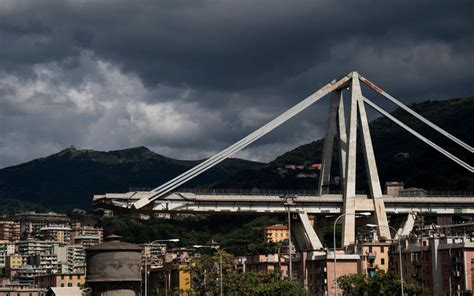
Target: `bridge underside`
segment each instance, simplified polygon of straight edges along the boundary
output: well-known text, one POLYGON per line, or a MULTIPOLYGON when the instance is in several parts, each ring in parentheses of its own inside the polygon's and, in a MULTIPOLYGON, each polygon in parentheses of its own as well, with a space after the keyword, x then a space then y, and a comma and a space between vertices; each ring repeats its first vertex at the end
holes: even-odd
MULTIPOLYGON (((249 213, 258 214, 284 214, 288 213, 285 196, 279 195, 265 195, 199 194, 188 192, 175 192, 165 196, 161 199, 153 202, 148 206, 137 211, 148 214, 157 213, 174 213, 237 214, 249 213)), ((322 234, 323 225, 332 225, 334 218, 343 212, 343 194, 325 194, 321 195, 304 195, 292 196, 293 203, 290 208, 293 223, 292 234, 298 250, 304 251, 319 250, 323 248, 320 238, 322 234)), ((430 196, 404 197, 382 196, 387 216, 396 217, 399 223, 393 226, 399 230, 394 235, 395 240, 402 235, 408 235, 413 228, 415 215, 420 214, 451 215, 455 214, 474 215, 474 198, 467 196, 430 196)), ((97 195, 92 199, 96 205, 100 207, 115 210, 128 210, 135 201, 146 196, 150 192, 128 192, 130 193, 97 195)), ((355 212, 372 212, 372 217, 362 219, 361 223, 376 222, 374 204, 373 200, 366 195, 355 195, 355 212)))
MULTIPOLYGON (((244 195, 212 194, 198 194, 187 192, 174 192, 140 210, 142 212, 202 213, 285 213, 289 210, 284 205, 285 199, 278 195, 244 195)), ((413 212, 427 212, 437 214, 474 214, 474 198, 470 196, 431 196, 401 197, 383 196, 386 214, 407 214, 413 212)), ((316 195, 296 196, 290 211, 296 213, 319 214, 337 214, 342 213, 343 205, 343 196, 339 194, 326 194, 321 196, 316 195)), ((94 196, 94 203, 101 207, 118 210, 123 209, 129 209, 129 206, 149 192, 128 192, 130 193, 98 195, 94 196)), ((355 195, 355 212, 374 212, 374 202, 366 195, 355 195)))

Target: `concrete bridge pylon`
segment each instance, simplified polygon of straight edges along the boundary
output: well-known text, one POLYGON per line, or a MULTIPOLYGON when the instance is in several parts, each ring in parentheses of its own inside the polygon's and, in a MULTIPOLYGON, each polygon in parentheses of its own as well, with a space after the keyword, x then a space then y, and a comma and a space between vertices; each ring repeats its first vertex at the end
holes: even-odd
MULTIPOLYGON (((308 214, 317 213, 344 214, 342 240, 342 245, 346 247, 355 242, 355 216, 358 211, 372 211, 378 227, 379 236, 391 237, 388 225, 385 202, 382 193, 365 107, 367 105, 442 154, 470 172, 474 172, 474 167, 467 163, 418 133, 362 95, 361 83, 396 105, 463 148, 474 154, 474 148, 449 133, 406 106, 355 71, 329 83, 280 115, 242 139, 192 168, 148 192, 131 192, 123 194, 108 194, 93 197, 97 203, 103 203, 110 207, 117 207, 121 209, 150 212, 195 211, 209 212, 214 210, 221 211, 240 212, 246 209, 250 212, 285 211, 278 197, 249 198, 238 196, 231 202, 228 196, 214 196, 192 197, 180 192, 174 193, 177 188, 241 150, 292 118, 325 96, 331 93, 331 100, 328 119, 319 181, 317 187, 317 196, 301 196, 296 199, 296 204, 292 209, 292 213, 299 213, 295 229, 298 234, 297 240, 309 250, 317 250, 322 248, 322 244, 308 218, 308 214), (336 136, 339 144, 338 153, 342 191, 342 206, 340 197, 326 195, 326 186, 330 181, 330 173, 332 156, 336 136), (358 132, 360 132, 361 145, 370 193, 367 197, 356 195, 356 160, 358 132), (350 93, 347 122, 343 98, 343 94, 347 88, 350 93)), ((410 206, 404 198, 386 200, 389 209, 397 213, 406 213, 410 206)), ((413 217, 409 216, 397 235, 406 234, 413 226, 413 217)), ((429 204, 438 211, 456 211, 449 199, 449 207, 443 209, 433 204, 429 204)), ((414 203, 424 203, 421 199, 414 203)), ((436 202, 446 202, 442 199, 436 202)))
POLYGON ((343 95, 341 90, 337 90, 332 93, 323 151, 321 168, 318 185, 318 190, 320 194, 324 194, 326 190, 325 185, 330 183, 330 173, 334 141, 334 137, 337 133, 339 145, 339 162, 342 182, 343 200, 343 222, 342 245, 347 246, 355 242, 355 220, 356 174, 357 132, 360 128, 362 147, 371 198, 374 204, 376 222, 381 227, 378 227, 379 235, 390 239, 390 233, 384 203, 382 197, 382 193, 370 133, 368 121, 360 85, 359 74, 353 71, 351 74, 349 113, 348 127, 346 127, 345 118, 345 112, 343 104, 343 95))

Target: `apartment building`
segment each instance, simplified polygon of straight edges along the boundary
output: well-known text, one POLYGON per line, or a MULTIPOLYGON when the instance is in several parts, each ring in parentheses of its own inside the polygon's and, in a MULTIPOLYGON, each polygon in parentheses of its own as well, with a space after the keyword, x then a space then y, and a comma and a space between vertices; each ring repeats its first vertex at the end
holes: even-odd
POLYGON ((4 240, 5 241, 10 241, 12 242, 20 240, 20 233, 21 235, 20 227, 20 223, 15 221, 0 221, 0 241, 4 240))
POLYGON ((25 241, 21 241, 16 244, 16 248, 18 252, 24 256, 28 256, 45 253, 52 253, 54 249, 55 246, 63 246, 64 244, 56 241, 38 240, 27 240, 25 241))
MULTIPOLYGON (((307 272, 308 276, 307 283, 307 288, 311 296, 312 295, 334 295, 334 285, 335 281, 334 274, 334 256, 333 252, 314 252, 316 253, 308 255, 310 260, 307 263, 307 272)), ((336 274, 337 278, 347 274, 357 274, 359 270, 360 258, 359 254, 347 254, 342 250, 336 252, 336 274)))
POLYGON ((375 275, 376 271, 379 270, 387 271, 389 268, 389 258, 390 260, 389 252, 392 244, 387 242, 371 241, 373 242, 361 242, 356 245, 356 254, 360 254, 359 274, 366 274, 371 276, 375 275))
POLYGON ((288 226, 284 225, 273 225, 265 228, 264 232, 265 242, 269 243, 270 242, 274 242, 274 243, 283 241, 288 240, 288 226))
MULTIPOLYGON (((402 251, 402 265, 405 281, 422 285, 434 295, 465 295, 469 291, 473 291, 474 253, 474 239, 470 237, 448 237, 433 236, 426 238, 414 238, 404 241, 404 245, 402 251)), ((390 254, 390 265, 392 270, 399 272, 399 264, 397 248, 393 245, 390 254)))
MULTIPOLYGON (((265 254, 263 255, 258 255, 246 256, 243 262, 245 265, 244 267, 246 272, 268 273, 271 272, 280 272, 283 278, 288 276, 288 254, 265 254)), ((296 262, 296 256, 294 259, 296 262)))
POLYGON ((8 255, 6 259, 6 268, 11 268, 9 269, 20 267, 22 264, 23 266, 23 259, 21 255, 19 254, 10 254, 12 255, 8 255))
POLYGON ((61 272, 61 267, 58 263, 58 256, 55 254, 36 254, 38 255, 29 256, 28 259, 28 265, 45 270, 49 273, 56 273, 61 272))
POLYGON ((72 224, 71 229, 72 227, 71 234, 71 241, 74 241, 76 237, 93 237, 97 239, 97 244, 103 242, 103 228, 99 228, 90 226, 85 226, 78 222, 76 222, 72 224))
POLYGON ((60 214, 52 212, 45 213, 28 212, 24 213, 16 214, 14 220, 20 224, 21 239, 32 239, 41 237, 41 228, 53 226, 57 226, 68 227, 70 221, 68 216, 64 214, 60 214))
POLYGON ((101 238, 97 236, 80 235, 73 238, 72 243, 76 245, 81 245, 85 248, 87 248, 100 243, 101 242, 101 238))
POLYGON ((23 266, 13 269, 11 269, 9 275, 12 280, 17 282, 22 285, 29 286, 33 286, 35 281, 35 277, 46 274, 47 270, 41 268, 28 265, 21 265, 23 266))
POLYGON ((48 226, 40 228, 40 232, 39 236, 41 239, 60 242, 63 243, 69 243, 69 242, 71 238, 71 233, 72 229, 70 227, 60 226, 48 226))
POLYGON ((46 296, 47 292, 47 290, 45 289, 29 287, 10 287, 6 286, 8 287, 0 287, 0 295, 5 296, 46 296))
POLYGON ((41 275, 35 278, 35 285, 40 288, 48 289, 52 287, 76 287, 83 286, 85 282, 85 273, 58 273, 56 274, 49 274, 41 275))
POLYGON ((70 273, 84 273, 85 271, 86 264, 85 255, 85 249, 83 245, 68 245, 67 248, 67 260, 68 270, 66 270, 70 273))
POLYGON ((15 252, 15 246, 13 243, 7 242, 2 242, 4 243, 0 243, 0 269, 3 268, 5 268, 6 264, 7 257, 15 252))

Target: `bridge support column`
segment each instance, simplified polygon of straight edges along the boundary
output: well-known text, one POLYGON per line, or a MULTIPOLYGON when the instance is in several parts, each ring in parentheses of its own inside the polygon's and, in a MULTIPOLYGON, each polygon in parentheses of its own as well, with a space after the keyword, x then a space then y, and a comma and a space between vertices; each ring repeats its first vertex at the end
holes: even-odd
POLYGON ((292 231, 298 246, 301 251, 305 251, 318 250, 324 248, 313 226, 308 217, 307 213, 303 212, 297 214, 299 218, 298 221, 292 221, 292 231))
POLYGON ((339 90, 332 93, 331 98, 328 121, 327 122, 322 158, 321 168, 320 170, 318 186, 317 190, 319 195, 326 193, 330 182, 330 173, 333 153, 334 139, 336 128, 336 124, 338 112, 338 108, 342 97, 342 92, 339 90))
POLYGON ((353 72, 352 77, 349 122, 349 130, 347 147, 346 176, 346 180, 343 195, 343 200, 344 204, 343 211, 345 215, 343 222, 343 235, 342 242, 343 246, 347 246, 355 242, 355 209, 356 181, 356 161, 357 131, 358 123, 360 123, 361 137, 362 147, 370 192, 370 196, 373 200, 376 220, 379 226, 378 229, 379 235, 391 239, 383 198, 373 149, 371 140, 368 122, 360 86, 359 75, 357 72, 353 72))
POLYGON ((338 128, 337 128, 339 144, 339 169, 341 189, 345 189, 346 172, 347 150, 347 135, 345 119, 344 104, 343 98, 341 94, 339 102, 337 121, 338 121, 338 128))
POLYGON ((353 72, 352 77, 351 95, 349 107, 349 120, 348 127, 349 127, 347 144, 346 167, 346 172, 345 174, 346 180, 343 192, 343 214, 345 214, 342 221, 343 225, 342 230, 342 246, 347 246, 355 242, 355 205, 356 183, 356 155, 357 133, 357 100, 361 95, 360 90, 360 86, 357 73, 353 72))
MULTIPOLYGON (((362 145, 369 186, 371 196, 373 199, 375 214, 377 222, 379 235, 389 239, 391 238, 384 202, 382 198, 382 194, 376 162, 371 139, 368 121, 362 96, 359 90, 360 95, 358 98, 358 104, 362 145)), ((360 91, 360 84, 359 89, 360 91)))
POLYGON ((417 213, 415 212, 413 212, 408 214, 402 223, 395 236, 394 235, 394 239, 398 239, 402 236, 406 236, 410 234, 410 231, 412 231, 415 223, 417 213))

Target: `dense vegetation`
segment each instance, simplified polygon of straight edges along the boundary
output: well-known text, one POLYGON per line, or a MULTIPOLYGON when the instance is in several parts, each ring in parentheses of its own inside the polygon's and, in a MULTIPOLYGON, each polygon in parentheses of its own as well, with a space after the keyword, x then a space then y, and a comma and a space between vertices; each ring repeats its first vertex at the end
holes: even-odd
POLYGON ((216 241, 227 251, 235 255, 256 254, 270 252, 276 252, 276 245, 264 243, 264 227, 278 223, 284 223, 285 216, 267 216, 245 215, 234 216, 224 215, 192 215, 178 216, 171 219, 161 219, 151 218, 147 220, 140 220, 136 215, 129 215, 114 217, 101 217, 100 213, 90 214, 85 214, 77 212, 69 212, 68 215, 73 219, 87 225, 93 225, 103 227, 106 235, 114 234, 122 236, 125 241, 136 243, 144 243, 159 239, 179 238, 180 242, 174 246, 189 247, 196 244, 208 244, 212 241, 216 241))
MULTIPOLYGON (((306 294, 302 286, 297 282, 287 279, 281 281, 279 271, 267 274, 252 272, 244 272, 234 267, 234 256, 224 251, 220 251, 222 256, 223 286, 224 295, 254 295, 258 296, 273 295, 302 296, 306 294)), ((220 262, 220 254, 216 252, 212 255, 205 254, 198 258, 194 258, 191 263, 185 269, 190 272, 192 281, 193 292, 197 295, 220 295, 220 275, 218 266, 215 262, 220 262)))
POLYGON ((7 199, 1 199, 0 213, 0 217, 10 218, 14 216, 15 213, 28 212, 26 211, 46 212, 51 210, 43 205, 39 204, 29 201, 24 201, 13 199, 7 199))
MULTIPOLYGON (((386 272, 378 270, 376 274, 372 277, 365 274, 351 274, 342 276, 338 278, 338 287, 344 291, 344 295, 351 296, 379 296, 377 295, 395 296, 401 294, 401 288, 400 277, 395 273, 391 271, 386 272)), ((410 295, 427 296, 431 294, 424 288, 418 285, 404 283, 404 293, 410 295)))

